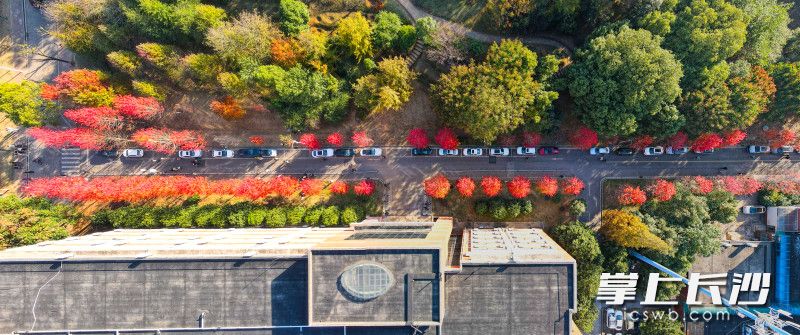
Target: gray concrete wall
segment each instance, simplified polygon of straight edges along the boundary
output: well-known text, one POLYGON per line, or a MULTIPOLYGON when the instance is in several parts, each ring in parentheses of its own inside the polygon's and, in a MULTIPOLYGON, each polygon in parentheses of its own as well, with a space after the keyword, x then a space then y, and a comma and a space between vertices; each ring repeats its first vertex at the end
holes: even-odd
MULTIPOLYGON (((394 321, 403 322, 409 319, 406 315, 406 290, 408 290, 406 276, 410 274, 426 274, 439 273, 438 250, 389 250, 385 251, 313 251, 311 257, 313 322, 387 322, 394 321), (365 302, 351 300, 344 294, 339 286, 339 274, 349 266, 364 261, 372 261, 383 265, 393 273, 396 283, 386 294, 365 302)), ((438 317, 438 280, 425 283, 420 282, 413 285, 414 295, 414 305, 421 311, 413 310, 413 316, 424 319, 418 321, 431 321, 435 313, 438 317)))
POLYGON ((465 266, 460 274, 446 275, 445 284, 445 315, 441 334, 446 335, 522 335, 569 334, 568 312, 573 282, 573 270, 571 266, 557 265, 521 265, 519 266, 465 266))
POLYGON ((56 263, 0 264, 0 333, 24 330, 189 327, 197 327, 199 314, 206 311, 205 327, 284 325, 303 325, 307 323, 307 262, 303 260, 265 260, 166 262, 147 261, 139 262, 102 262, 56 263))

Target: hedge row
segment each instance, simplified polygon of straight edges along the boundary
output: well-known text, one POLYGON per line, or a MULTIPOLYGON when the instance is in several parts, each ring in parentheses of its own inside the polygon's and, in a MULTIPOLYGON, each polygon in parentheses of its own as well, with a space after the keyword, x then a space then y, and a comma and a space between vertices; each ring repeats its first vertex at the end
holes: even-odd
POLYGON ((365 216, 365 210, 361 205, 336 206, 334 205, 309 207, 299 206, 267 207, 248 203, 241 203, 230 205, 208 205, 200 206, 194 205, 173 207, 131 206, 102 210, 93 215, 91 219, 92 223, 95 227, 132 228, 212 228, 279 227, 303 225, 320 226, 333 226, 361 221, 365 216))
POLYGON ((520 216, 529 214, 533 212, 533 205, 531 201, 526 199, 512 199, 495 198, 491 199, 479 200, 475 202, 475 212, 480 216, 489 217, 495 220, 504 220, 516 218, 520 216))

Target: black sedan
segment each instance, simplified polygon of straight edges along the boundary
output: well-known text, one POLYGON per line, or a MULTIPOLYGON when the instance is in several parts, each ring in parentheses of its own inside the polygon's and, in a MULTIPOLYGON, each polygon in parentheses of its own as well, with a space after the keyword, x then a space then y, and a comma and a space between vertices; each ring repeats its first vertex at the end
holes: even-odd
POLYGON ((615 150, 615 152, 617 155, 626 156, 634 155, 636 151, 635 149, 628 147, 620 147, 615 150))
POLYGON ((335 149, 333 154, 337 157, 351 157, 355 155, 355 151, 353 149, 349 148, 341 148, 339 149, 335 149))
POLYGON ((538 149, 538 150, 537 154, 541 156, 546 155, 554 155, 559 154, 560 151, 558 147, 552 146, 543 146, 538 149))
POLYGON ((273 157, 277 154, 276 150, 267 148, 243 148, 236 151, 236 157, 246 158, 269 157, 273 157))
POLYGON ((433 151, 431 148, 421 148, 423 149, 418 148, 414 148, 411 152, 413 156, 425 156, 432 155, 433 151))

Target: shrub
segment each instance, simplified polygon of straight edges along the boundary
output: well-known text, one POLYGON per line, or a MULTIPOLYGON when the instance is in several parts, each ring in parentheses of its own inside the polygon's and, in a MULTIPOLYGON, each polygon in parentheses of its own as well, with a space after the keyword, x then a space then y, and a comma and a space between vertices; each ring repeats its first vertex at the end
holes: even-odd
POLYGON ((341 215, 341 224, 349 224, 353 223, 358 222, 363 218, 363 211, 359 208, 355 206, 347 206, 342 210, 341 215))
POLYGON ((242 228, 247 226, 248 222, 248 211, 245 209, 240 209, 240 210, 232 212, 228 214, 228 222, 230 227, 238 228, 242 228))
POLYGON ((222 208, 216 206, 212 206, 204 206, 199 209, 195 216, 195 224, 197 227, 220 228, 225 228, 225 217, 222 212, 222 208))
POLYGON ((321 207, 312 207, 307 210, 303 218, 303 223, 304 223, 308 225, 315 225, 319 224, 320 218, 324 209, 321 207))
POLYGON ((268 215, 266 209, 260 208, 252 210, 248 213, 247 222, 248 227, 260 227, 263 225, 265 217, 268 215))
POLYGON ((488 213, 488 205, 485 201, 480 201, 475 204, 475 211, 477 215, 482 216, 486 216, 488 213))
POLYGON ((585 213, 586 209, 586 204, 585 200, 581 199, 573 199, 569 204, 569 212, 572 216, 577 217, 585 213))
POLYGON ((265 222, 266 226, 272 228, 284 227, 287 222, 287 217, 285 209, 281 208, 274 208, 266 210, 265 222))
POLYGON ((507 209, 507 217, 512 218, 518 217, 521 216, 522 212, 522 206, 520 201, 513 201, 508 204, 507 209))
POLYGON ((141 68, 141 60, 135 52, 121 50, 108 53, 106 57, 110 65, 114 68, 118 70, 131 76, 135 76, 141 68))
POLYGON ((507 208, 504 200, 499 199, 495 199, 490 202, 489 207, 490 207, 489 212, 491 217, 496 220, 503 220, 509 217, 507 208))
POLYGON ((320 224, 327 227, 331 226, 335 226, 339 224, 339 215, 340 215, 338 207, 334 206, 329 206, 325 208, 322 213, 320 220, 320 224))
POLYGON ((299 225, 301 223, 306 212, 306 208, 301 206, 292 207, 286 210, 286 223, 291 226, 299 225))
POLYGON ((522 210, 521 214, 523 215, 527 215, 533 213, 533 208, 534 210, 533 203, 529 200, 524 200, 520 203, 522 203, 522 210))
POLYGON ((134 80, 131 84, 134 92, 142 96, 151 97, 163 102, 166 98, 166 94, 165 90, 161 87, 149 82, 145 81, 140 81, 134 80))

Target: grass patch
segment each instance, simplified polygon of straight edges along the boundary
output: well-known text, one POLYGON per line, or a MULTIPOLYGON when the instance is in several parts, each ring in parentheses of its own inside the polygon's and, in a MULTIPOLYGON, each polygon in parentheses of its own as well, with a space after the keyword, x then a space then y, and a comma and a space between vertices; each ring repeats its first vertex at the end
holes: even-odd
MULTIPOLYGON (((567 221, 571 219, 567 206, 574 197, 561 195, 553 198, 548 198, 537 195, 532 195, 525 198, 533 203, 533 209, 532 213, 501 221, 496 221, 489 216, 484 216, 478 215, 475 210, 475 204, 480 200, 487 199, 484 197, 465 198, 453 191, 444 199, 438 200, 434 199, 432 209, 434 214, 440 216, 451 216, 457 218, 462 222, 493 222, 504 223, 507 227, 523 226, 527 226, 532 223, 536 223, 538 227, 546 229, 567 221)), ((497 197, 509 198, 508 194, 502 194, 497 197)))

